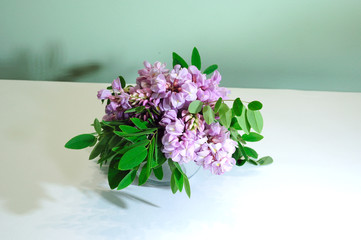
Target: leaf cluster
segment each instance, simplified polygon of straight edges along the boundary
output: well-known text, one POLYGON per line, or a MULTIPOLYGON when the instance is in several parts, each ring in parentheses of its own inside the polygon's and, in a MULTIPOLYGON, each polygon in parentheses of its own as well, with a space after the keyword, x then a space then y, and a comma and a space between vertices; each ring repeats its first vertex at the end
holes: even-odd
MULTIPOLYGON (((65 145, 66 148, 73 149, 81 149, 94 146, 90 154, 89 159, 97 159, 97 163, 102 167, 106 163, 108 166, 108 180, 110 188, 121 190, 128 186, 135 180, 137 171, 139 176, 138 183, 140 185, 146 183, 152 172, 160 181, 163 177, 163 165, 167 160, 161 150, 161 145, 158 128, 151 126, 148 122, 135 118, 130 118, 130 122, 122 121, 118 121, 108 122, 95 119, 93 125, 96 133, 78 135, 69 140, 65 145)), ((187 176, 183 176, 183 181, 188 182, 187 176)), ((190 195, 190 188, 186 191, 190 195)), ((185 187, 188 184, 188 189, 190 183, 185 183, 185 187)), ((173 174, 178 174, 175 170, 173 174)))
MULTIPOLYGON (((196 67, 200 70, 202 65, 201 58, 198 49, 195 47, 194 47, 192 52, 191 59, 191 65, 195 66, 196 67)), ((189 66, 189 64, 178 54, 174 52, 173 52, 172 56, 173 58, 173 68, 175 65, 179 65, 183 68, 188 68, 189 66)), ((203 71, 203 75, 204 74, 208 75, 213 73, 214 71, 218 69, 218 65, 214 64, 209 66, 203 71)))

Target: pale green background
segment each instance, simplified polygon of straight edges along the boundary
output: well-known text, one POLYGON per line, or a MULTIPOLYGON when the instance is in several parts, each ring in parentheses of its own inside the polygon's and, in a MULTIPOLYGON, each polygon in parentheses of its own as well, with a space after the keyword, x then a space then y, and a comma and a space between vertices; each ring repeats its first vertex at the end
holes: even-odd
POLYGON ((361 91, 361 0, 264 0, 218 1, 210 0, 192 1, 188 0, 178 1, 155 0, 149 1, 123 0, 31 0, 0 0, 0 79, 13 79, 62 80, 89 82, 110 82, 117 74, 122 74, 128 82, 134 82, 137 70, 142 67, 142 62, 146 59, 152 62, 158 60, 171 64, 171 52, 175 51, 189 60, 193 46, 197 46, 206 65, 218 63, 223 79, 223 86, 235 87, 307 89, 316 90, 361 91))

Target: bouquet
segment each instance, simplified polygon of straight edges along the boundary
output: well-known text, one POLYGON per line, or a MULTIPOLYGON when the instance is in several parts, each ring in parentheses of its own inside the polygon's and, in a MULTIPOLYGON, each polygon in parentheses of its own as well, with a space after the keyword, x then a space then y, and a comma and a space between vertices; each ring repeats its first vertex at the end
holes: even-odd
POLYGON ((183 187, 189 198, 191 194, 189 181, 187 176, 182 169, 181 165, 193 162, 214 174, 219 175, 231 170, 235 166, 241 166, 246 162, 256 165, 263 165, 273 163, 272 158, 267 156, 259 159, 256 150, 246 146, 246 142, 256 142, 262 139, 263 118, 260 112, 262 105, 259 101, 245 102, 238 98, 234 100, 228 99, 229 90, 219 86, 221 75, 217 70, 218 66, 213 64, 201 72, 201 59, 198 51, 195 47, 192 53, 190 66, 182 57, 173 52, 173 69, 167 69, 165 64, 156 61, 152 66, 149 62, 144 61, 144 68, 138 71, 139 75, 134 86, 127 84, 122 76, 117 77, 108 88, 100 90, 97 95, 98 99, 106 103, 104 116, 101 121, 95 119, 93 125, 95 132, 88 134, 81 134, 71 139, 65 144, 65 148, 80 149, 94 146, 88 159, 97 159, 97 163, 101 166, 108 164, 108 181, 111 189, 124 189, 134 181, 138 173, 138 185, 145 184, 152 173, 161 181, 164 169, 168 167, 172 173, 170 183, 172 192, 182 191, 183 187))

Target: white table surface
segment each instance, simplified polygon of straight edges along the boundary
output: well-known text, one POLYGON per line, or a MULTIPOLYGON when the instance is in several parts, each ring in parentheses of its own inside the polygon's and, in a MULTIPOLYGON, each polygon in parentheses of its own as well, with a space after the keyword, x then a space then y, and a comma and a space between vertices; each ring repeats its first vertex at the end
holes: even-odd
POLYGON ((105 107, 96 99, 96 91, 109 84, 71 83, 0 80, 0 142, 1 150, 0 183, 0 239, 217 239, 342 239, 361 239, 361 93, 316 92, 308 91, 250 89, 232 89, 232 97, 240 97, 244 100, 261 100, 264 104, 263 114, 265 122, 263 134, 266 138, 258 143, 250 144, 262 155, 271 155, 274 159, 274 164, 261 167, 249 165, 234 167, 232 171, 222 176, 214 176, 202 169, 191 180, 192 196, 189 200, 184 192, 173 195, 169 188, 141 187, 133 185, 122 191, 109 191, 105 178, 94 161, 88 161, 89 150, 73 151, 64 148, 65 142, 75 135, 94 131, 90 125, 95 117, 102 118, 105 107))

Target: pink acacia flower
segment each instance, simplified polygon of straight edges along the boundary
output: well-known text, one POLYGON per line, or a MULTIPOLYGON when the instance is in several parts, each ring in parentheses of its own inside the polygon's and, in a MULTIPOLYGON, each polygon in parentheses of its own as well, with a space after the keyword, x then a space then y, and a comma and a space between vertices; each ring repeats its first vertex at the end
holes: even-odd
POLYGON ((139 76, 136 80, 137 85, 141 87, 142 88, 150 88, 152 84, 152 80, 153 82, 160 74, 164 74, 168 73, 169 70, 165 68, 167 66, 166 65, 159 62, 155 62, 152 66, 149 62, 145 61, 144 62, 144 66, 145 68, 138 71, 139 76))
POLYGON ((98 99, 103 100, 107 99, 111 96, 112 96, 111 92, 109 90, 103 89, 101 90, 99 90, 97 95, 98 99))
POLYGON ((228 171, 235 165, 236 161, 232 158, 232 154, 235 152, 237 143, 230 138, 230 134, 226 128, 222 126, 218 123, 214 123, 210 125, 207 125, 207 129, 205 131, 207 141, 202 145, 195 161, 197 164, 202 166, 206 169, 208 169, 214 174, 220 175, 228 171))

